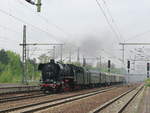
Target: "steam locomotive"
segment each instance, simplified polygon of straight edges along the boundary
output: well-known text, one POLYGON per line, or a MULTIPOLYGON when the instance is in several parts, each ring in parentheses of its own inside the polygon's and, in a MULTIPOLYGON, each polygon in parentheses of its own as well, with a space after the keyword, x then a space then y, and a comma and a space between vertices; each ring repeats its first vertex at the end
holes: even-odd
POLYGON ((40 87, 41 85, 41 90, 45 92, 55 92, 64 91, 68 91, 76 89, 86 88, 91 87, 103 86, 116 84, 120 84, 124 82, 124 76, 120 75, 104 73, 99 72, 101 71, 88 70, 82 67, 76 66, 72 64, 54 63, 56 62, 52 59, 49 63, 39 64, 38 69, 42 74, 41 78, 41 82, 40 87))

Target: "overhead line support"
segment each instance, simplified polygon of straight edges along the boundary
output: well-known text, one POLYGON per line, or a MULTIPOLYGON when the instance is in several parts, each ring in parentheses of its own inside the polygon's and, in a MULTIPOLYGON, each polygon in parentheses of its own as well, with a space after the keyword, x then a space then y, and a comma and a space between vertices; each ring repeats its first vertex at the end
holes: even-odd
POLYGON ((26 25, 24 25, 23 28, 23 46, 22 44, 23 48, 22 59, 23 65, 23 69, 22 82, 23 84, 27 84, 26 73, 27 75, 26 71, 27 73, 26 68, 27 70, 26 63, 26 25))
POLYGON ((122 45, 122 52, 123 50, 122 55, 122 61, 124 65, 124 60, 125 54, 124 56, 125 53, 124 52, 125 48, 124 50, 125 45, 150 45, 150 43, 119 43, 119 45, 122 45))
MULTIPOLYGON (((56 45, 60 45, 61 49, 60 47, 61 50, 60 55, 61 53, 60 58, 61 56, 60 60, 62 63, 63 51, 62 53, 63 49, 63 45, 65 44, 59 43, 26 43, 25 45, 28 46, 32 46, 43 45, 53 45, 54 46, 53 49, 53 57, 55 60, 55 47, 56 45)), ((19 44, 21 46, 25 46, 23 45, 25 44, 19 44)))
POLYGON ((150 45, 150 43, 119 43, 119 45, 150 45))

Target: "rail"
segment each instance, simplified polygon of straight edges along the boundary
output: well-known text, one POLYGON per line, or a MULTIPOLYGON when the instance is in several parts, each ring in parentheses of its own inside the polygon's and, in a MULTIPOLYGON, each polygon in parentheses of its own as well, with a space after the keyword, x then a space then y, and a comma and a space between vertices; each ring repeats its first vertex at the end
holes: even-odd
POLYGON ((13 87, 1 87, 0 90, 0 95, 13 93, 17 93, 28 92, 40 90, 40 87, 38 86, 17 86, 13 87))
MULTIPOLYGON (((137 89, 137 88, 134 88, 126 92, 111 100, 107 102, 93 110, 92 110, 88 113, 99 113, 100 112, 106 108, 110 105, 116 102, 117 101, 131 92, 137 89)), ((144 86, 143 84, 142 86, 138 87, 139 88, 133 96, 121 107, 121 109, 117 110, 119 111, 115 113, 122 113, 124 110, 128 105, 135 97, 142 89, 144 86)))
POLYGON ((67 97, 61 98, 50 100, 44 101, 37 103, 26 105, 17 107, 11 108, 4 110, 0 110, 0 112, 8 112, 15 111, 25 113, 35 112, 40 110, 52 107, 66 103, 77 100, 85 98, 91 96, 105 92, 109 91, 115 88, 109 88, 107 89, 95 91, 89 93, 79 94, 67 97))

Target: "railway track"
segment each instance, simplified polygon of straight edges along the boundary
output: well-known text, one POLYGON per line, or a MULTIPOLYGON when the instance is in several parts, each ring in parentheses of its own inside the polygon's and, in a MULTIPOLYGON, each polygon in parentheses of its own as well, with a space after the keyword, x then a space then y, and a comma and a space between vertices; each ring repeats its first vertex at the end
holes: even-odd
POLYGON ((90 113, 123 113, 123 112, 129 104, 136 96, 139 92, 143 89, 144 85, 139 86, 141 87, 135 88, 134 88, 126 92, 111 100, 107 102, 95 109, 89 112, 90 113))
POLYGON ((21 93, 30 92, 39 91, 40 90, 40 86, 18 86, 12 87, 8 86, 10 87, 0 87, 0 96, 2 96, 8 94, 17 94, 21 93))
MULTIPOLYGON (((12 101, 17 101, 25 99, 29 99, 32 98, 30 99, 34 98, 46 96, 49 96, 47 94, 43 94, 43 92, 39 91, 41 92, 35 92, 37 93, 33 92, 29 92, 32 94, 29 94, 25 95, 27 94, 17 95, 9 97, 5 96, 7 97, 0 98, 0 104, 3 103, 9 102, 12 101)), ((117 86, 116 85, 116 87, 117 87, 117 86)))
POLYGON ((30 104, 22 106, 11 108, 3 110, 0 110, 0 112, 16 112, 21 113, 19 112, 23 113, 27 113, 34 112, 48 108, 56 106, 70 102, 81 99, 95 95, 105 92, 109 91, 116 88, 116 87, 111 88, 113 87, 106 89, 101 90, 103 89, 97 91, 89 92, 90 93, 79 94, 75 95, 62 98, 59 98, 51 100, 43 101, 38 103, 30 104))
POLYGON ((0 99, 0 103, 3 103, 13 101, 17 101, 25 99, 35 98, 39 97, 46 96, 46 94, 44 94, 40 92, 41 93, 34 94, 24 95, 20 96, 16 96, 5 98, 0 99))
POLYGON ((18 86, 12 87, 8 86, 10 87, 1 87, 0 90, 0 103, 8 102, 11 101, 15 101, 23 99, 33 98, 43 96, 43 94, 39 94, 42 92, 39 93, 40 89, 39 86, 18 86))

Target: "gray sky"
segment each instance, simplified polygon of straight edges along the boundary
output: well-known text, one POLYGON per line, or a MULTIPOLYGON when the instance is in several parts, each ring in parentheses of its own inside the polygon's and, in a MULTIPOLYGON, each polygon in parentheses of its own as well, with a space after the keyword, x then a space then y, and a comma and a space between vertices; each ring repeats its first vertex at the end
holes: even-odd
MULTIPOLYGON (((121 37, 117 37, 108 24, 101 10, 98 6, 95 0, 42 0, 42 13, 37 13, 35 7, 27 3, 23 0, 2 0, 0 6, 0 48, 3 48, 14 51, 21 54, 22 49, 19 45, 22 41, 22 30, 23 24, 27 24, 27 42, 36 42, 43 43, 47 42, 52 43, 52 42, 59 43, 70 43, 74 48, 81 47, 82 55, 89 56, 97 56, 101 55, 107 59, 111 59, 116 65, 121 62, 116 59, 121 58, 121 46, 117 43, 122 42, 149 42, 150 40, 149 36, 150 32, 146 32, 150 30, 150 17, 149 13, 150 7, 150 1, 148 0, 99 0, 99 2, 103 8, 107 17, 109 21, 116 31, 120 31, 121 37), (145 33, 137 37, 133 37, 141 33, 145 33), (20 22, 23 20, 25 22, 20 22), (17 19, 21 19, 21 21, 17 19)), ((128 51, 138 47, 131 47, 126 47, 126 60, 129 56, 133 57, 133 55, 128 51)), ((44 48, 50 48, 46 47, 44 48)))

